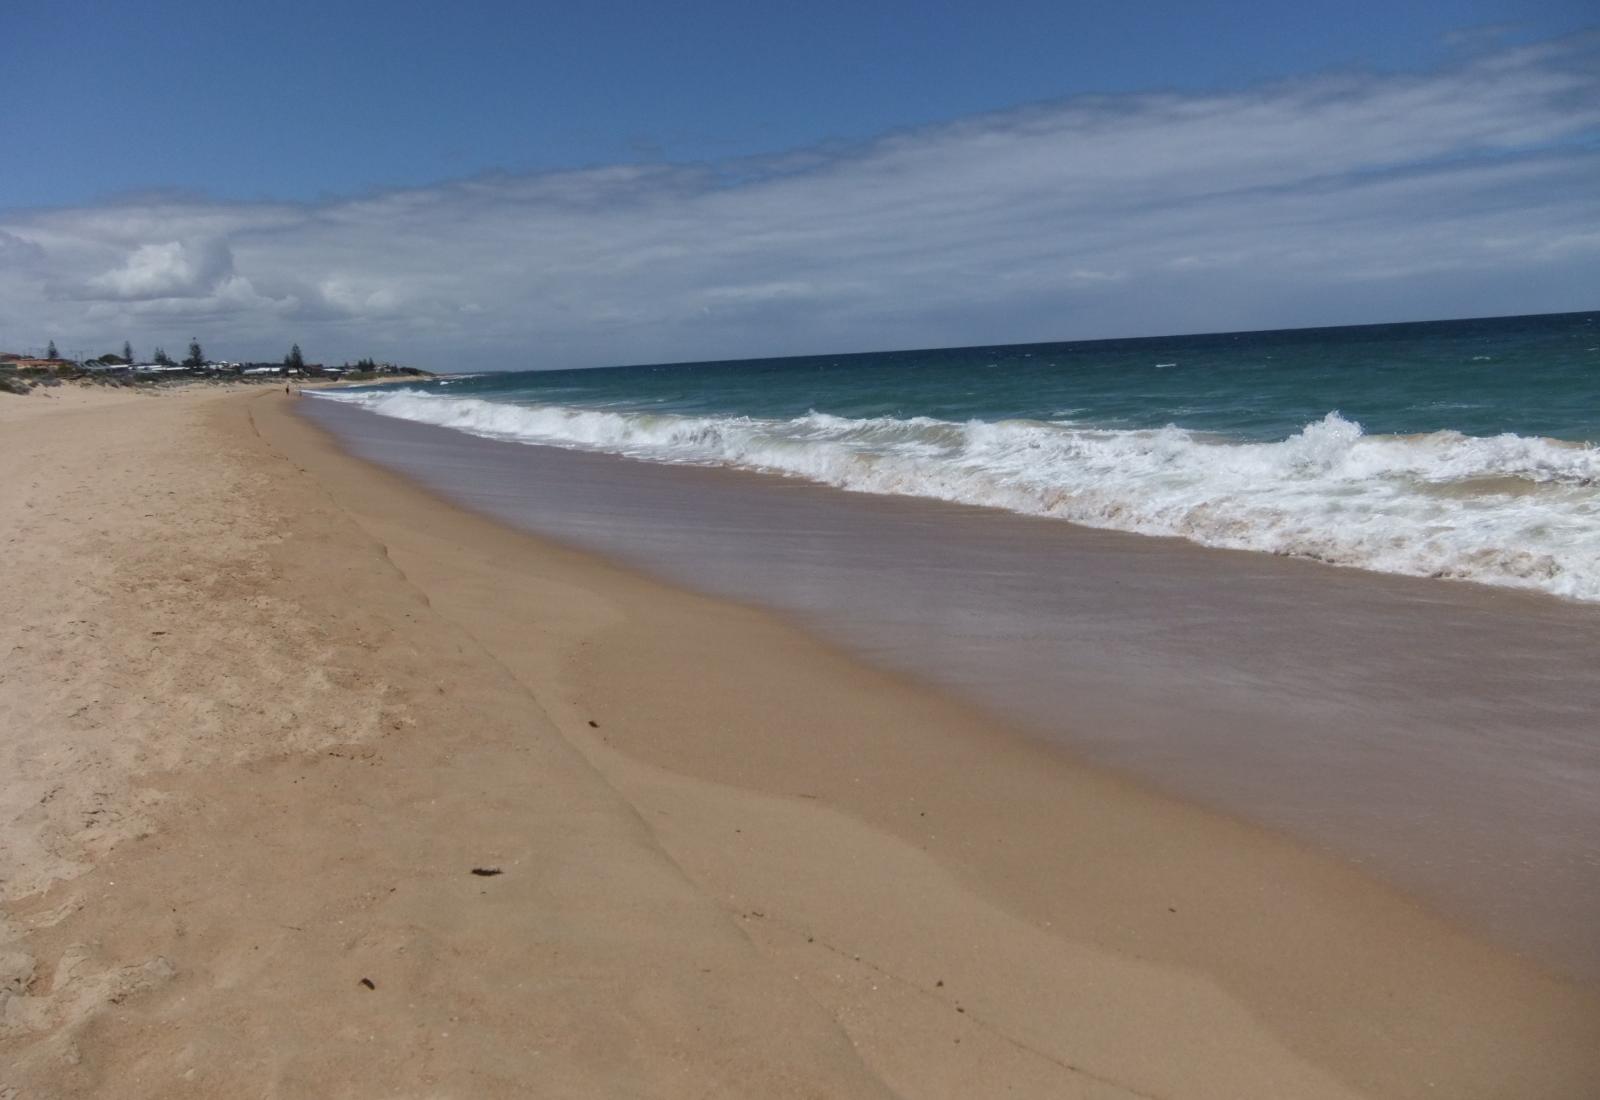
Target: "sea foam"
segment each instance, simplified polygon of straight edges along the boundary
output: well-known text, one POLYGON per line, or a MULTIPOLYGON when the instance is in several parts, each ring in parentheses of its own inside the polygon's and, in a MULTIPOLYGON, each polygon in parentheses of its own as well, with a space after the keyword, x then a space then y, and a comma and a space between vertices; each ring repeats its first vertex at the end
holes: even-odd
POLYGON ((1449 431, 1410 436, 1366 435, 1358 424, 1333 411, 1281 442, 1233 442, 1181 429, 1106 430, 1063 421, 948 421, 925 418, 844 418, 816 412, 790 419, 680 415, 496 402, 403 390, 326 395, 390 417, 432 424, 494 439, 606 452, 643 460, 725 466, 798 477, 852 491, 924 497, 1069 520, 1083 525, 1188 539, 1199 544, 1303 557, 1337 565, 1538 590, 1578 600, 1600 601, 1600 448, 1514 434, 1478 438, 1449 431))

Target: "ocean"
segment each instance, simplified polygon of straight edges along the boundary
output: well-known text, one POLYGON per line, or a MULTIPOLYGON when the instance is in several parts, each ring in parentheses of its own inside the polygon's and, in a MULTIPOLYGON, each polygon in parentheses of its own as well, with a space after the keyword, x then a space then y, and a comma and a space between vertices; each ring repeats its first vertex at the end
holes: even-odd
POLYGON ((591 369, 510 371, 337 396, 380 414, 506 440, 605 452, 643 461, 717 465, 806 479, 845 490, 929 498, 1222 547, 1301 557, 1360 569, 1533 589, 1580 601, 1600 598, 1600 312, 1458 321, 591 369))
POLYGON ((1600 313, 1393 326, 490 375, 320 393, 299 407, 347 448, 477 512, 690 588, 774 611, 866 661, 929 683, 1096 766, 1297 838, 1390 883, 1439 912, 1585 982, 1600 982, 1600 432, 1600 313))

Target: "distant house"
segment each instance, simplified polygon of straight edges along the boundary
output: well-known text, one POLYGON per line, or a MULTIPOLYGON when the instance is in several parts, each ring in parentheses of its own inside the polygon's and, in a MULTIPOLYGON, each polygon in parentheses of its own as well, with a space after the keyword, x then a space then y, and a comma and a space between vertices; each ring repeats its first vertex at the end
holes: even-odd
POLYGON ((72 360, 57 358, 19 358, 11 360, 11 365, 20 370, 56 370, 63 367, 76 368, 77 364, 72 360))

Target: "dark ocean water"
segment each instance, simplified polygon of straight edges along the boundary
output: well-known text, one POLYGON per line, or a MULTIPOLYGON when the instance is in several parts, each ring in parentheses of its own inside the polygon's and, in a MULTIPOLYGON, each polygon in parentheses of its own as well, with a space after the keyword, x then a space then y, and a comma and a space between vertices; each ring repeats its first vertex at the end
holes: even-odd
POLYGON ((498 439, 612 453, 647 461, 727 466, 801 478, 849 490, 940 499, 1137 533, 1183 537, 1200 544, 1305 557, 1370 570, 1528 588, 1584 601, 1600 595, 1600 312, 1375 326, 482 375, 337 395, 376 412, 498 439))

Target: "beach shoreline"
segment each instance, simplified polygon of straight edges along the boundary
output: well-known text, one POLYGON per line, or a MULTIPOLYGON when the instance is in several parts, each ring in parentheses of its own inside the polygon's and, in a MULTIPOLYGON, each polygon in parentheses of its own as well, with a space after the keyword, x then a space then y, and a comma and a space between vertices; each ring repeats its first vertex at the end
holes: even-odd
MULTIPOLYGON (((14 935, 0 1052, 0 1090, 83 1096, 121 1080, 121 1095, 302 1094, 314 1079, 346 1095, 514 1095, 536 1085, 555 1095, 951 1095, 1216 1096, 1582 1096, 1600 1070, 1600 1012, 1593 994, 1478 941, 1348 867, 1265 833, 1088 768, 923 685, 861 665, 767 613, 694 594, 466 512, 341 450, 280 393, 84 403, 73 430, 93 440, 7 505, 57 518, 13 541, 40 553, 90 529, 107 556, 105 590, 82 597, 96 637, 66 632, 7 671, 8 717, 85 751, 29 758, 42 790, 93 765, 118 780, 103 806, 126 824, 89 841, 18 803, 7 836, 57 834, 4 894, 14 935), (94 658, 136 638, 184 639, 140 674, 94 658), (151 562, 115 558, 152 541, 143 502, 185 488, 151 562), (170 568, 220 532, 232 540, 187 578, 170 568), (130 570, 160 565, 165 592, 118 588, 130 570), (111 459, 127 471, 121 488, 94 481, 111 459), (182 687, 177 709, 150 684, 182 687)), ((9 596, 32 627, 59 613, 48 587, 9 596)), ((44 455, 52 428, 32 414, 6 441, 44 455)))
POLYGON ((652 461, 503 439, 371 412, 334 401, 311 401, 300 410, 348 450, 489 518, 702 594, 769 611, 854 656, 961 699, 1092 765, 1257 824, 1355 864, 1438 911, 1579 981, 1600 982, 1600 885, 1595 870, 1597 762, 1588 716, 1600 703, 1600 673, 1586 657, 1600 641, 1600 609, 1538 593, 1373 573, 940 501, 854 492, 755 471, 652 461))

